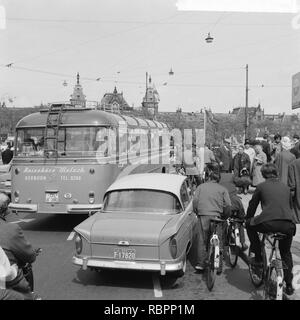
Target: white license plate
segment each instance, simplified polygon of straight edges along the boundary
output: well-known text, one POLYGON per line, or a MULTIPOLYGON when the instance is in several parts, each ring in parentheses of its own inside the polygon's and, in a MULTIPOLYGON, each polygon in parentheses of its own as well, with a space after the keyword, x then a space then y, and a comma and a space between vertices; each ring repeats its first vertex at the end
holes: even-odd
POLYGON ((45 201, 49 203, 54 203, 59 201, 58 194, 59 193, 46 193, 46 197, 45 201))
POLYGON ((135 260, 136 256, 136 251, 135 249, 117 248, 115 249, 114 250, 114 259, 119 260, 135 260))

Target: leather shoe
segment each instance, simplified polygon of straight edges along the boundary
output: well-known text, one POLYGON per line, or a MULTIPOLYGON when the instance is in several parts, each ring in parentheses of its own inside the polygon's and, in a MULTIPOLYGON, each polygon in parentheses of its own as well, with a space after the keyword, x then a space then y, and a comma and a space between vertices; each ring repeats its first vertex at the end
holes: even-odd
POLYGON ((293 294, 295 290, 294 289, 292 285, 293 284, 288 284, 290 285, 286 285, 285 292, 286 294, 290 296, 291 295, 293 294))
POLYGON ((241 249, 243 252, 247 250, 249 248, 247 244, 243 243, 241 249))
POLYGON ((198 264, 195 266, 195 270, 200 273, 200 272, 204 272, 205 269, 202 265, 198 264))

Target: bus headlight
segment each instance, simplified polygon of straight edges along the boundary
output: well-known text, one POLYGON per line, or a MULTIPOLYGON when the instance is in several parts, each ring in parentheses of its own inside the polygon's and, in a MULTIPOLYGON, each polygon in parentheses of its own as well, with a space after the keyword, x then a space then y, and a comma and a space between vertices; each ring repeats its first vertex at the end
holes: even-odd
POLYGON ((80 235, 78 234, 76 234, 75 239, 75 245, 76 253, 79 254, 82 252, 82 239, 80 235))
POLYGON ((175 259, 177 255, 177 242, 175 238, 171 238, 170 240, 169 247, 172 258, 175 259))
POLYGON ((17 204, 19 201, 19 191, 15 191, 14 194, 15 199, 14 199, 17 204))
POLYGON ((95 202, 95 196, 94 192, 90 192, 89 195, 89 203, 92 204, 95 202))

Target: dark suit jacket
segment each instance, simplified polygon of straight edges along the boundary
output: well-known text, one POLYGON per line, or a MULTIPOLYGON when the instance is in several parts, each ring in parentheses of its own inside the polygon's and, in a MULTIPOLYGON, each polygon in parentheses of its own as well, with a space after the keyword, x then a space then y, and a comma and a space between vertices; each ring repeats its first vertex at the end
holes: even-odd
POLYGON ((221 167, 221 171, 231 171, 232 169, 232 153, 230 149, 230 147, 228 151, 223 144, 221 146, 215 154, 216 160, 218 163, 222 162, 223 164, 221 167))
POLYGON ((13 157, 13 151, 7 148, 7 149, 2 152, 2 161, 4 165, 7 164, 9 164, 13 157))
POLYGON ((34 250, 29 242, 25 238, 21 228, 16 224, 11 224, 4 221, 0 218, 0 245, 6 253, 9 260, 12 264, 16 263, 17 265, 21 266, 27 263, 31 263, 35 261, 36 255, 34 250))
POLYGON ((266 155, 267 157, 267 161, 270 162, 272 160, 271 155, 271 149, 270 145, 267 141, 263 140, 262 139, 261 143, 263 151, 266 155))
POLYGON ((295 155, 296 159, 300 158, 300 142, 297 142, 294 147, 290 150, 291 153, 295 155))
POLYGON ((254 224, 259 224, 267 221, 276 220, 286 220, 294 222, 294 217, 293 212, 291 206, 291 195, 289 187, 288 187, 277 179, 267 179, 266 181, 258 185, 249 203, 246 218, 247 219, 254 217, 254 224), (258 205, 261 201, 262 210, 261 214, 255 217, 254 216, 258 205))

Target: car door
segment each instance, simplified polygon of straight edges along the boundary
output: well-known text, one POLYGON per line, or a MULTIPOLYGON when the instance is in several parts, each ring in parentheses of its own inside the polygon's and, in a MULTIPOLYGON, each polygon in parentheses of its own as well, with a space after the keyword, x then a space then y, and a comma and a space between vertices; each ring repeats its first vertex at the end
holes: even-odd
POLYGON ((180 253, 181 252, 183 252, 181 250, 186 250, 189 243, 192 243, 193 231, 193 227, 195 223, 195 215, 193 211, 192 204, 192 197, 189 195, 187 185, 187 181, 185 180, 182 184, 180 190, 180 199, 183 205, 183 210, 184 210, 182 214, 181 225, 178 232, 178 241, 180 249, 180 253))

